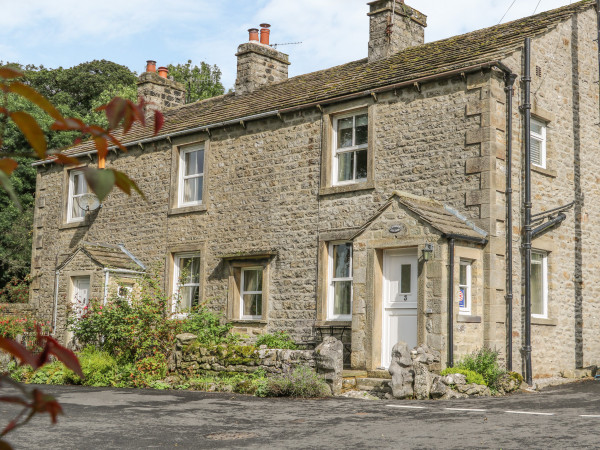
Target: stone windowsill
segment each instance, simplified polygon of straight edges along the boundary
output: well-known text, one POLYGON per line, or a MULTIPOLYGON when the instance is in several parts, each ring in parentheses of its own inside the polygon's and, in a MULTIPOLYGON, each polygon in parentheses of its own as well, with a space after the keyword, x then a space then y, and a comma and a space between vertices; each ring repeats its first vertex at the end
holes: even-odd
POLYGON ((459 314, 457 317, 457 322, 460 323, 481 323, 482 321, 481 316, 477 316, 465 314, 459 314))
POLYGON ((201 212, 206 212, 207 210, 207 206, 203 204, 199 205, 198 205, 183 207, 170 208, 168 212, 168 216, 175 215, 192 213, 201 212))
POLYGON ((352 325, 352 321, 346 321, 325 320, 321 321, 317 321, 315 325, 317 327, 351 327, 352 325))
POLYGON ((358 183, 336 186, 324 187, 319 190, 319 195, 324 196, 337 194, 348 193, 358 191, 375 189, 375 182, 371 180, 371 181, 362 182, 358 183))
POLYGON ((83 227, 88 227, 89 225, 86 220, 81 221, 67 223, 63 223, 59 225, 59 230, 76 228, 83 227))
POLYGON ((233 325, 265 325, 269 322, 268 321, 264 319, 234 319, 229 322, 233 325))
POLYGON ((558 173, 554 170, 546 168, 539 167, 532 164, 531 169, 532 171, 552 178, 556 178, 558 173))
POLYGON ((557 326, 557 319, 555 318, 542 318, 532 317, 531 320, 531 324, 534 325, 553 326, 557 326))

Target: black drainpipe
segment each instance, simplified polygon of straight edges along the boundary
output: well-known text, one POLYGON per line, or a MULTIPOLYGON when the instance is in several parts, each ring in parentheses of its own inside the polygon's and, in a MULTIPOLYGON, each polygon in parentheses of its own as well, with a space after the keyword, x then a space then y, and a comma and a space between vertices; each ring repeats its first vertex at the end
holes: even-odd
POLYGON ((524 346, 526 377, 526 381, 528 385, 532 385, 531 342, 531 285, 530 281, 531 275, 531 241, 532 237, 531 216, 531 150, 530 146, 531 104, 530 94, 531 86, 531 75, 530 71, 531 57, 531 38, 525 38, 524 75, 522 79, 524 83, 525 95, 523 107, 524 113, 525 164, 524 207, 524 230, 523 245, 525 260, 524 264, 525 298, 525 339, 524 346))
POLYGON ((449 242, 449 271, 448 304, 448 367, 453 367, 453 361, 454 357, 453 353, 453 318, 454 296, 454 251, 455 239, 450 237, 449 242))
POLYGON ((507 112, 507 136, 506 179, 506 203, 507 213, 506 234, 506 288, 507 320, 506 330, 507 336, 507 370, 512 372, 512 349, 513 311, 513 269, 512 260, 513 256, 512 247, 512 177, 512 123, 513 105, 512 101, 514 89, 514 83, 517 77, 514 73, 506 74, 505 81, 505 85, 507 112))

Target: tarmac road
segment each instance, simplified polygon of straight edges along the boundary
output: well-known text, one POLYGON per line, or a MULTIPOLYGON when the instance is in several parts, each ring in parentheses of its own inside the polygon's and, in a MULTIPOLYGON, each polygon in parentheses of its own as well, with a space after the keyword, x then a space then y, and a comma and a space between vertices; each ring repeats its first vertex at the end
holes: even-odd
MULTIPOLYGON (((586 381, 546 389, 538 393, 519 393, 508 397, 442 401, 410 401, 388 400, 373 401, 341 398, 317 400, 265 399, 239 395, 195 392, 92 388, 72 386, 42 386, 45 392, 55 395, 63 406, 66 416, 60 416, 58 425, 52 426, 47 416, 40 416, 25 427, 7 436, 16 449, 32 448, 55 449, 163 448, 395 448, 462 448, 545 448, 600 448, 600 381, 586 381)), ((8 422, 17 409, 0 403, 0 423, 8 422)))

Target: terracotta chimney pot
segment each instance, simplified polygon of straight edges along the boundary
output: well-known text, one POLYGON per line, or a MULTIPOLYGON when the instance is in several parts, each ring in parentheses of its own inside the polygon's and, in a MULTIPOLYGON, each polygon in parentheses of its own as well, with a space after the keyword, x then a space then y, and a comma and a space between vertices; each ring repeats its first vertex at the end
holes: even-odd
POLYGON ((252 28, 248 30, 249 32, 249 41, 259 41, 259 30, 256 28, 252 28))
POLYGON ((159 76, 163 78, 167 78, 168 74, 168 70, 167 67, 159 67, 158 70, 159 76))
POLYGON ((146 71, 147 72, 156 72, 156 61, 151 60, 147 60, 146 71))
POLYGON ((269 45, 270 29, 269 31, 270 26, 269 24, 263 23, 264 24, 260 24, 261 29, 260 32, 260 43, 265 45, 269 45))

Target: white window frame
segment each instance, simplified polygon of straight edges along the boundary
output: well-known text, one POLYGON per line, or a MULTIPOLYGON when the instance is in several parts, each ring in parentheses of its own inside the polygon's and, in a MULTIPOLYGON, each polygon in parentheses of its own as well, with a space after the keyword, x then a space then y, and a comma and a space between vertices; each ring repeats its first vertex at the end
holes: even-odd
POLYGON ((532 250, 530 253, 539 255, 543 258, 541 263, 542 267, 542 314, 531 314, 531 318, 537 318, 548 319, 548 253, 544 251, 538 250, 532 250))
POLYGON ((173 255, 173 290, 171 311, 178 316, 186 316, 187 312, 178 310, 179 304, 180 302, 179 291, 181 287, 196 286, 198 287, 199 295, 199 302, 202 302, 201 293, 202 261, 200 253, 194 252, 189 252, 185 253, 177 253, 173 255), (198 279, 198 283, 192 283, 180 284, 180 280, 181 273, 180 262, 182 258, 198 258, 200 259, 198 279))
POLYGON ((352 321, 353 293, 353 247, 352 242, 344 241, 329 242, 328 261, 328 276, 329 284, 327 292, 327 320, 332 321, 352 321), (335 281, 351 281, 350 300, 350 309, 351 313, 347 315, 341 314, 334 314, 335 281), (343 245, 345 244, 350 244, 351 252, 349 266, 349 277, 334 278, 334 266, 333 268, 334 261, 333 248, 337 245, 343 245))
POLYGON ((239 287, 240 297, 239 301, 240 305, 240 318, 243 320, 258 320, 262 319, 262 311, 264 299, 264 266, 253 266, 251 267, 242 267, 240 274, 240 285, 239 287), (261 294, 261 315, 244 315, 244 294, 261 294), (261 286, 262 284, 262 290, 258 291, 244 291, 244 279, 246 271, 255 271, 260 270, 260 275, 262 279, 261 286))
POLYGON ((471 315, 472 305, 472 260, 460 259, 459 266, 466 266, 466 284, 460 284, 460 270, 459 273, 459 280, 458 284, 459 292, 462 287, 465 291, 465 307, 459 307, 459 314, 471 315))
POLYGON ((540 142, 540 164, 532 162, 531 164, 537 167, 546 168, 546 160, 547 128, 547 124, 543 121, 532 117, 531 122, 536 124, 540 126, 542 130, 542 134, 535 133, 532 127, 530 133, 531 140, 536 140, 540 142))
POLYGON ((361 115, 367 115, 367 122, 368 120, 368 110, 364 109, 363 110, 355 111, 348 113, 334 116, 333 121, 333 140, 332 155, 333 159, 332 166, 333 173, 332 174, 333 186, 340 186, 359 183, 367 180, 368 175, 364 178, 356 178, 357 164, 357 160, 356 155, 354 158, 353 179, 344 181, 338 181, 338 154, 355 152, 356 153, 361 150, 367 150, 367 166, 368 164, 368 142, 360 145, 355 145, 341 149, 337 149, 338 139, 338 121, 344 119, 351 117, 353 118, 353 142, 355 142, 356 136, 356 116, 361 115))
POLYGON ((89 193, 89 187, 85 178, 83 170, 71 170, 69 173, 68 198, 67 207, 67 223, 81 222, 85 220, 85 211, 82 210, 82 216, 73 217, 72 215, 73 205, 75 197, 80 197, 88 193, 89 193), (78 194, 74 194, 74 180, 76 175, 81 175, 85 183, 86 189, 85 193, 78 194))
POLYGON ((179 155, 178 191, 178 206, 181 207, 201 205, 203 203, 204 191, 204 172, 191 175, 185 175, 185 155, 192 152, 201 151, 203 152, 203 167, 204 169, 205 157, 205 148, 204 144, 198 144, 180 148, 179 155), (186 202, 184 201, 185 185, 185 180, 194 178, 202 178, 202 195, 199 201, 186 202))

